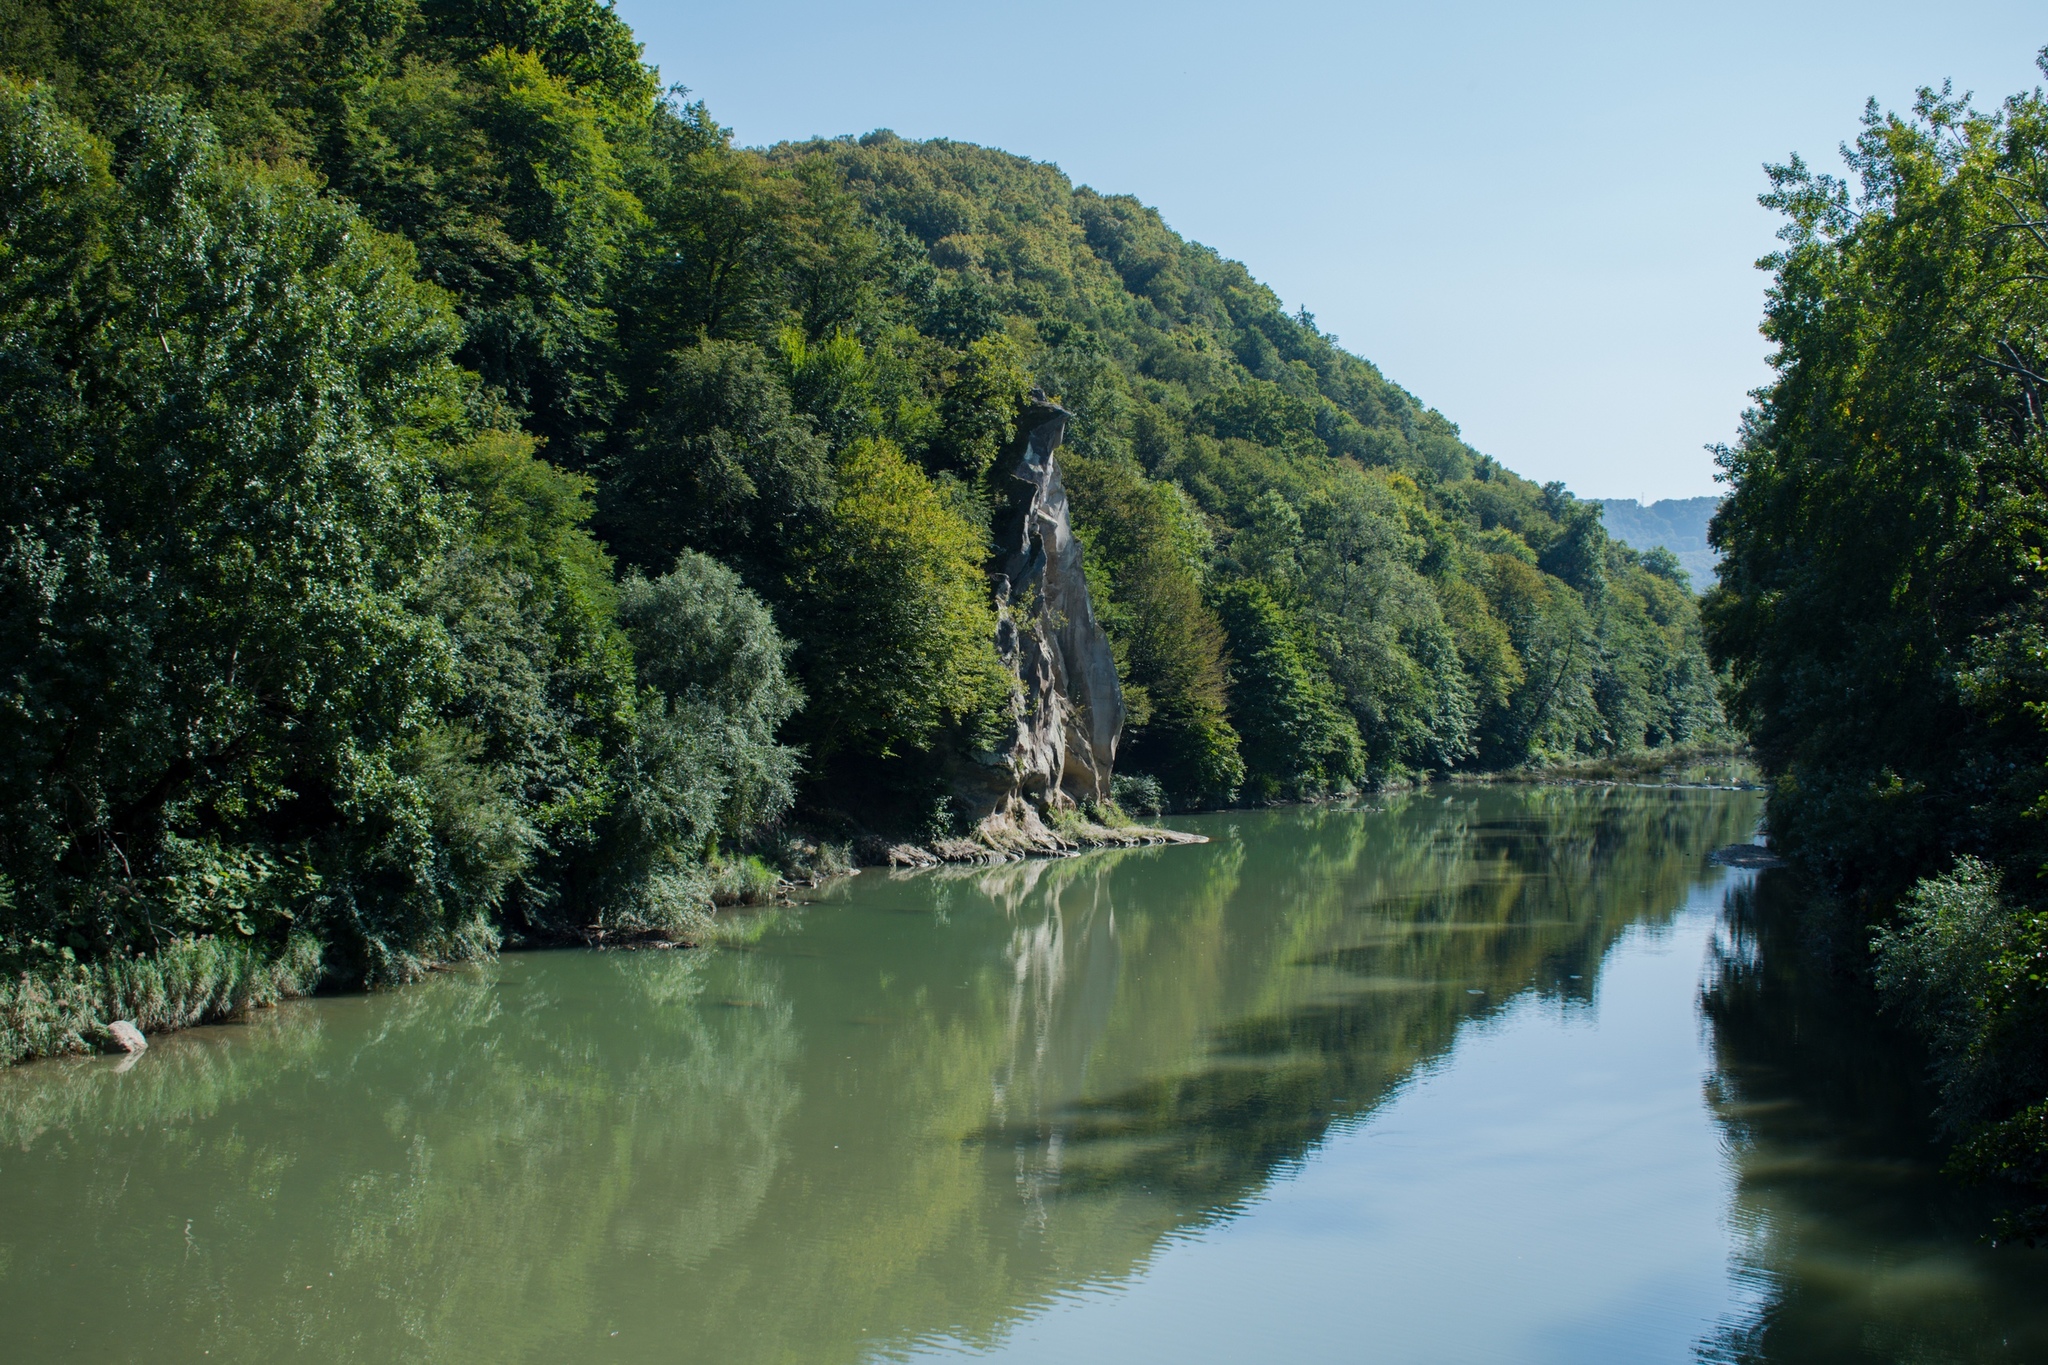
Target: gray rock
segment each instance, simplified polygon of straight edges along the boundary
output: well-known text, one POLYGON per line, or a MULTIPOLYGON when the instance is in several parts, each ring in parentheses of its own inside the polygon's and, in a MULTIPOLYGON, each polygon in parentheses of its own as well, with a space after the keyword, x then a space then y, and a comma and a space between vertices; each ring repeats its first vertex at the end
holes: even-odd
POLYGON ((1071 414, 1040 396, 1022 416, 1018 436, 1000 459, 1013 482, 1009 504, 998 509, 992 578, 999 618, 997 651, 1020 684, 1011 733, 1004 743, 955 773, 954 791, 977 826, 995 822, 1036 842, 1042 828, 1029 806, 1064 807, 1107 798, 1125 711, 1110 643, 1095 618, 1055 454, 1071 414))
POLYGON ((137 1026, 131 1021, 116 1021, 107 1025, 107 1031, 113 1043, 126 1053, 133 1054, 139 1053, 147 1049, 149 1045, 147 1039, 137 1026))

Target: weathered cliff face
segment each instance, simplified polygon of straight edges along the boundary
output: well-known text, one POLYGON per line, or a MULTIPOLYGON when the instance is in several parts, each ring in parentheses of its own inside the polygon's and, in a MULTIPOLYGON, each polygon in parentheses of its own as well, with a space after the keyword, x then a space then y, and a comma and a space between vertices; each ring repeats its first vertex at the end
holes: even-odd
POLYGON ((1042 400, 1024 412, 1018 437, 998 464, 1010 476, 1010 501, 996 510, 992 579, 999 613, 998 650, 1020 683, 1012 736, 994 751, 980 754, 954 785, 977 823, 992 817, 1036 825, 1029 803, 1058 808, 1107 798, 1125 709, 1109 641, 1095 619, 1055 455, 1071 413, 1042 400))

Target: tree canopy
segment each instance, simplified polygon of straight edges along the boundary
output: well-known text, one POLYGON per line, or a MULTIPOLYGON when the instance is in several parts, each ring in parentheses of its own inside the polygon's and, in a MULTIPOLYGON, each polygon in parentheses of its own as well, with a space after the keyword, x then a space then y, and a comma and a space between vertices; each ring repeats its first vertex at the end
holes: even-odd
POLYGON ((1774 169, 1765 203, 1785 214, 1766 318, 1777 374, 1721 461, 1735 489, 1711 526, 1723 571, 1705 607, 1711 643, 1731 669, 1731 705, 1773 778, 1772 833, 1879 927, 1880 982, 1906 1015, 1924 1024, 1940 1056, 1951 1124, 1968 1133, 1977 1166, 2047 1181, 2048 996, 2039 967, 2048 957, 2048 844, 2041 819, 2048 790, 2048 675, 2045 671, 2048 432, 2041 401, 2048 360, 2048 107, 2038 89, 1981 113, 1943 91, 1924 90, 1910 116, 1869 111, 1848 155, 1856 186, 1791 163, 1774 169))

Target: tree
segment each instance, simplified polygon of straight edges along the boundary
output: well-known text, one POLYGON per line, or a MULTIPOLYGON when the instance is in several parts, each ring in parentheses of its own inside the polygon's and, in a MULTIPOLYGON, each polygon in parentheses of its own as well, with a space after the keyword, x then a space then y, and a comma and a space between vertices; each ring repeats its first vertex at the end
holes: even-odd
POLYGON ((1202 596, 1209 542, 1205 525, 1175 487, 1147 480, 1135 466, 1066 450, 1060 457, 1095 609, 1118 657, 1129 725, 1120 749, 1118 766, 1157 777, 1176 805, 1218 804, 1233 800, 1245 776, 1238 738, 1228 719, 1229 676, 1224 629, 1202 596))
POLYGON ((755 345, 736 341, 709 341, 672 354, 655 403, 608 470, 600 501, 606 538, 624 559, 644 569, 660 568, 684 548, 700 548, 736 566, 748 582, 777 599, 793 557, 819 536, 834 499, 834 477, 827 446, 796 411, 772 363, 755 345))
POLYGON ((2048 258, 2034 232, 2048 188, 2048 115, 2037 98, 2015 99, 2000 117, 1972 115, 1957 102, 1927 91, 1911 119, 1869 115, 1853 155, 1864 198, 1796 163, 1776 169, 1768 202, 1788 215, 1766 322, 1778 375, 1722 460, 1736 491, 1715 518, 1711 535, 1733 564, 1707 602, 1709 640, 1732 671, 1734 709, 1781 786, 1773 801, 1773 830, 1844 884, 1886 901, 1958 853, 2011 856, 2032 868, 2048 860, 2039 823, 2026 815, 2044 791, 2038 707, 2047 678, 2035 660, 2043 628, 2044 457, 2048 452, 2035 377, 2048 350, 2048 300, 2037 283, 2048 258))
POLYGON ((1248 790, 1266 799, 1312 797, 1349 789, 1364 775, 1365 753, 1355 723, 1342 710, 1336 693, 1298 626, 1265 586, 1253 579, 1228 585, 1219 595, 1219 614, 1228 636, 1232 658, 1232 721, 1243 738, 1248 790))
POLYGON ((1472 752, 1472 689, 1434 589, 1420 570, 1427 542, 1409 529, 1416 486, 1403 476, 1338 478, 1307 502, 1301 582, 1311 606, 1320 655, 1366 745, 1368 772, 1380 778, 1451 769, 1472 752))
POLYGON ((106 137, 131 129, 144 99, 152 96, 202 103, 227 147, 274 165, 305 154, 309 145, 302 112, 278 96, 302 84, 304 58, 318 6, 306 0, 78 0, 74 3, 11 0, 0 8, 0 70, 43 82, 61 110, 106 137))
POLYGON ((0 85, 0 133, 9 149, 0 198, 10 249, 0 261, 0 302, 10 339, 0 391, 0 523, 8 527, 0 600, 1 854, 32 940, 102 953, 152 948, 179 934, 234 933, 277 943, 296 924, 321 924, 344 971, 404 976, 421 955, 458 955, 490 940, 477 900, 435 853, 435 814, 418 747, 454 674, 446 631, 414 607, 446 527, 421 444, 456 410, 455 321, 438 291, 412 282, 410 251, 298 180, 237 168, 219 153, 206 125, 162 100, 141 108, 131 149, 110 176, 106 154, 42 92, 0 85))
POLYGON ((703 745, 712 751, 711 770, 698 775, 698 781, 718 794, 716 822, 696 834, 699 842, 715 833, 733 842, 784 814, 792 800, 798 752, 776 742, 777 731, 803 704, 802 692, 785 674, 785 663, 793 645, 783 639, 767 606, 729 569, 699 552, 684 552, 671 572, 653 581, 630 575, 620 593, 619 620, 633 641, 643 683, 661 701, 670 720, 704 731, 703 745))
POLYGON ((791 602, 797 604, 791 627, 800 644, 795 659, 810 701, 801 730, 821 765, 844 754, 889 757, 929 748, 943 729, 958 725, 981 731, 1011 703, 1012 684, 995 653, 996 620, 982 565, 986 550, 982 533, 943 498, 930 480, 887 441, 861 440, 839 457, 838 492, 822 534, 805 548, 791 602))
POLYGON ((632 647, 617 623, 618 600, 611 559, 589 533, 592 483, 588 478, 556 469, 535 456, 533 439, 520 433, 488 431, 434 454, 435 469, 449 498, 454 539, 428 578, 427 607, 444 622, 453 645, 456 681, 441 710, 440 742, 485 775, 493 805, 472 822, 524 833, 524 846, 497 916, 523 934, 543 932, 564 909, 575 910, 576 886, 589 880, 607 814, 621 797, 613 762, 632 739, 638 693, 632 647))
POLYGON ((366 6, 338 7, 324 21, 323 41, 336 66, 319 87, 312 120, 319 164, 334 189, 356 202, 375 224, 415 242, 424 275, 453 293, 466 326, 461 358, 571 464, 585 464, 615 402, 611 292, 629 236, 643 215, 628 184, 620 132, 649 118, 648 91, 581 84, 534 51, 450 39, 456 5, 436 8, 432 24, 381 29, 366 6))
MULTIPOLYGON (((2048 577, 2048 424, 2042 404, 2048 345, 2048 107, 2038 90, 1985 115, 1942 89, 1922 91, 1910 118, 1869 110, 1849 158, 1861 193, 1798 162, 1774 168, 1765 204, 1786 214, 1765 321, 1777 374, 1721 462, 1735 488, 1710 527, 1725 567, 1705 611, 1709 642, 1729 671, 1732 709, 1775 779, 1768 816, 1775 844, 1798 855, 1879 928, 1874 944, 1881 988, 1934 1045, 1949 1119, 1968 1136, 1957 1157, 1963 1168, 2048 1189, 2048 1100, 2043 1097, 2048 842, 2041 817, 2048 808, 2048 577)), ((2018 1217, 2012 1230, 2034 1237, 2048 1227, 2048 1205, 2018 1217)))
POLYGON ((671 572, 653 581, 631 574, 621 588, 619 620, 633 641, 644 682, 631 741, 615 761, 614 778, 619 797, 606 814, 596 853, 581 871, 573 919, 556 926, 598 933, 687 933, 703 924, 708 897, 701 864, 725 840, 730 846, 783 814, 792 802, 799 754, 776 741, 776 731, 802 704, 802 695, 783 672, 788 648, 765 605, 730 570, 698 552, 684 552, 671 572))

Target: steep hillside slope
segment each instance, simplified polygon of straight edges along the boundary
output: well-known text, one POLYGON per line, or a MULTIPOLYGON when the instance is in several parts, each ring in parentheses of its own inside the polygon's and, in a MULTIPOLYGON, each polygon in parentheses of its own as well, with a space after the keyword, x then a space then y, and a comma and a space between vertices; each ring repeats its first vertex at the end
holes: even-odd
POLYGON ((1188 794, 1220 789, 1215 733, 1196 697, 1237 690, 1226 720, 1240 737, 1253 790, 1279 794, 1473 762, 1491 765, 1694 738, 1719 723, 1690 605, 1670 565, 1606 540, 1593 507, 1520 479, 1464 443, 1453 424, 1321 332, 1306 312, 1289 316, 1244 267, 1173 233, 1154 209, 1072 184, 1054 167, 966 143, 908 141, 883 133, 773 148, 768 164, 793 173, 825 161, 884 235, 894 297, 913 301, 926 334, 999 336, 1076 415, 1067 441, 1078 528, 1091 545, 1104 615, 1137 690, 1131 759, 1188 794), (1186 637, 1197 599, 1216 611, 1230 677, 1186 637), (1159 542, 1181 545, 1182 583, 1159 542))

